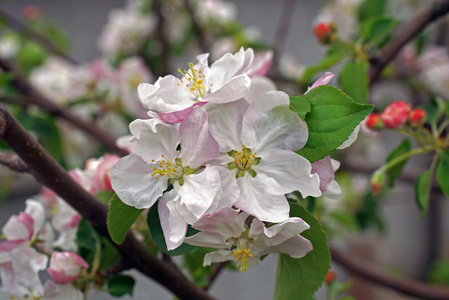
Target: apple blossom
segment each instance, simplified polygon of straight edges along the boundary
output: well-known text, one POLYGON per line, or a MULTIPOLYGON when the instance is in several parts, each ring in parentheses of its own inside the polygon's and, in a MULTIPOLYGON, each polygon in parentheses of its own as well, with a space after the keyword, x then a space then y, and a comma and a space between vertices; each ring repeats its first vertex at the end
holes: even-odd
POLYGON ((255 92, 249 92, 246 98, 231 103, 208 105, 211 132, 217 141, 220 148, 219 169, 222 181, 228 182, 228 190, 238 190, 237 199, 234 205, 246 212, 264 221, 279 222, 288 218, 289 206, 284 194, 298 190, 303 196, 320 196, 318 175, 311 174, 311 164, 306 159, 295 153, 305 145, 308 137, 307 125, 294 112, 289 109, 289 99, 286 93, 273 91, 259 93, 255 92))
POLYGON ((399 127, 403 125, 407 122, 411 108, 410 104, 403 101, 396 101, 389 104, 381 114, 380 117, 386 127, 390 129, 394 129, 399 127))
POLYGON ((189 115, 194 106, 202 106, 208 103, 224 103, 234 101, 244 96, 249 89, 251 80, 245 73, 251 65, 254 55, 252 49, 245 50, 241 47, 240 51, 233 55, 228 53, 208 67, 207 60, 208 54, 199 55, 197 58, 199 62, 197 65, 189 64, 189 70, 179 70, 183 77, 179 79, 171 75, 166 76, 157 80, 155 84, 143 83, 139 85, 138 90, 139 97, 143 105, 150 110, 157 113, 161 120, 170 123, 176 123, 180 122, 189 115))
POLYGON ((47 271, 56 283, 62 284, 66 284, 78 279, 81 273, 82 268, 88 268, 89 266, 87 262, 82 258, 78 255, 72 252, 53 252, 50 261, 50 265, 47 271))
POLYGON ((125 204, 139 208, 149 208, 161 197, 158 208, 168 248, 173 249, 181 244, 187 229, 187 223, 193 223, 205 214, 212 205, 215 199, 220 196, 220 178, 218 170, 209 164, 218 157, 218 144, 209 132, 208 115, 202 107, 195 107, 190 115, 180 124, 179 129, 175 126, 165 124, 157 119, 143 120, 137 120, 130 124, 131 132, 134 136, 135 148, 131 154, 119 160, 111 170, 111 185, 119 197, 125 204), (173 184, 173 189, 162 196, 169 184, 173 184), (181 142, 181 151, 176 150, 181 142))
POLYGON ((186 243, 197 246, 224 249, 206 254, 204 261, 204 266, 210 265, 211 263, 234 260, 242 272, 247 271, 249 267, 253 266, 257 264, 260 256, 272 253, 285 253, 295 258, 299 258, 304 256, 313 249, 312 243, 298 234, 310 228, 309 225, 299 218, 289 218, 280 223, 268 227, 260 220, 251 216, 244 212, 240 212, 231 208, 225 208, 212 215, 208 215, 191 226, 201 232, 185 239, 186 243))

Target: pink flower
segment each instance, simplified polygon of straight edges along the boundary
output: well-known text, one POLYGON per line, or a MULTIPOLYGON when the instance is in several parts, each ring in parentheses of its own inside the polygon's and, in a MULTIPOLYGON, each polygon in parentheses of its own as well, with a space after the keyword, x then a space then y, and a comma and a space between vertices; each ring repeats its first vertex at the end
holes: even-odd
POLYGON ((403 101, 396 101, 387 106, 383 113, 379 116, 384 123, 387 128, 394 129, 399 127, 406 123, 411 109, 410 105, 403 101))
POLYGON ((88 263, 82 258, 78 255, 72 252, 54 252, 51 257, 50 266, 47 271, 56 283, 62 284, 66 284, 78 279, 81 273, 81 269, 89 267, 88 263))

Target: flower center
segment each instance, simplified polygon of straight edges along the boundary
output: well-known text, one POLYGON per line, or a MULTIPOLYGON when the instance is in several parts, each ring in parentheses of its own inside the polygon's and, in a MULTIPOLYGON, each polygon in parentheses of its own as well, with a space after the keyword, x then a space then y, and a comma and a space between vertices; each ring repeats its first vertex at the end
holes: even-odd
POLYGON ((252 177, 256 177, 256 172, 250 168, 253 166, 259 164, 261 158, 256 157, 257 153, 252 153, 251 149, 244 146, 243 145, 241 151, 236 151, 234 150, 229 152, 228 155, 234 158, 234 162, 229 163, 228 166, 229 169, 232 170, 237 168, 238 169, 236 177, 237 178, 244 176, 246 170, 252 177))
POLYGON ((233 253, 233 257, 235 257, 235 261, 237 262, 236 266, 238 269, 239 267, 241 272, 246 272, 249 268, 247 264, 248 262, 248 258, 253 258, 253 255, 251 254, 250 243, 249 238, 243 237, 237 239, 237 248, 233 253))
MULTIPOLYGON (((162 177, 167 177, 173 184, 175 180, 180 182, 178 183, 182 186, 184 182, 183 177, 184 175, 188 175, 196 173, 205 167, 200 167, 196 169, 193 169, 187 166, 185 167, 182 166, 182 161, 180 158, 176 158, 174 164, 170 161, 166 160, 165 156, 161 155, 163 159, 159 163, 159 167, 152 166, 153 172, 150 176, 156 176, 157 180, 162 177)), ((154 158, 151 162, 155 162, 154 158)))
POLYGON ((189 71, 185 70, 177 69, 182 75, 184 79, 181 79, 181 83, 176 84, 179 86, 183 85, 191 92, 196 100, 200 100, 207 95, 207 91, 204 80, 205 76, 201 70, 195 69, 193 63, 189 63, 189 71))

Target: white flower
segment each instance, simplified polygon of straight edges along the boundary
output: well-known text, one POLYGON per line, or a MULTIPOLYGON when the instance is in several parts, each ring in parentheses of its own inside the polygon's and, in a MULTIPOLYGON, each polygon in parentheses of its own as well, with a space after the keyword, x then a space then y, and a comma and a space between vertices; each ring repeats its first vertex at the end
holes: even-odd
POLYGON ((180 122, 189 115, 194 106, 201 106, 207 103, 225 103, 237 100, 244 96, 249 91, 251 79, 245 74, 251 64, 254 56, 252 49, 243 50, 243 48, 234 55, 228 53, 214 63, 209 68, 207 62, 208 54, 202 54, 197 57, 199 63, 195 66, 190 62, 188 70, 181 71, 183 78, 179 79, 172 75, 169 75, 158 79, 154 85, 146 83, 140 84, 138 88, 139 97, 143 105, 150 110, 159 114, 160 119, 169 123, 176 123, 180 122))
POLYGON ((242 272, 247 271, 249 267, 257 264, 260 256, 272 253, 284 253, 296 258, 302 257, 313 249, 312 243, 298 234, 310 228, 309 225, 299 218, 290 218, 280 223, 267 228, 263 222, 245 213, 229 208, 225 208, 212 215, 208 215, 193 225, 194 228, 201 231, 193 236, 185 238, 185 242, 191 245, 224 249, 206 254, 204 261, 204 266, 217 262, 234 260, 242 272))

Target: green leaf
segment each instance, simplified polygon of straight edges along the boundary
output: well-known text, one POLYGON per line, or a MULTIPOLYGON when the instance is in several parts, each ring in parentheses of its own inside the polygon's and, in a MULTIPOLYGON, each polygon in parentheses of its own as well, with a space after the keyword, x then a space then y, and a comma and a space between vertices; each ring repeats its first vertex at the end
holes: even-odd
POLYGON ((40 45, 33 42, 28 42, 22 47, 21 47, 16 56, 16 61, 20 68, 24 73, 28 73, 35 67, 39 66, 44 62, 48 55, 45 49, 40 45))
POLYGON ((358 103, 366 104, 368 99, 368 92, 369 80, 367 71, 369 66, 367 62, 359 61, 355 62, 350 62, 343 66, 342 70, 340 74, 339 81, 341 85, 344 92, 358 103))
POLYGON ((300 150, 297 153, 306 158, 312 163, 323 158, 331 153, 344 142, 348 138, 355 128, 373 109, 373 105, 358 104, 337 88, 330 86, 323 85, 313 89, 305 95, 311 104, 311 111, 306 116, 305 120, 308 126, 309 132, 309 137, 306 145, 300 150))
POLYGON ((135 282, 134 278, 130 276, 121 274, 116 274, 107 279, 107 284, 108 288, 107 289, 108 293, 115 297, 121 297, 126 295, 127 294, 132 295, 135 282))
MULTIPOLYGON (((386 173, 388 182, 387 183, 388 186, 391 187, 395 184, 394 183, 401 174, 404 168, 408 161, 408 159, 404 159, 404 160, 392 167, 387 170, 386 173)), ((410 151, 411 151, 412 146, 410 141, 406 138, 401 142, 401 144, 394 149, 389 155, 387 159, 387 163, 404 154, 410 151)))
MULTIPOLYGON (((165 239, 160 222, 157 205, 153 205, 150 209, 147 216, 147 223, 151 233, 154 244, 163 252, 172 256, 175 256, 183 254, 195 248, 196 247, 185 243, 181 244, 178 248, 168 251, 166 246, 165 239)), ((186 236, 190 236, 198 232, 198 231, 189 226, 186 236)))
POLYGON ((127 205, 121 201, 117 195, 115 195, 110 199, 107 217, 107 224, 108 230, 112 240, 117 244, 121 244, 124 240, 130 228, 137 218, 142 213, 143 209, 138 209, 134 207, 127 205))
POLYGON ((425 170, 427 171, 422 172, 419 176, 415 183, 415 199, 417 204, 419 208, 422 212, 422 216, 424 216, 427 212, 429 203, 429 199, 431 188, 431 180, 432 178, 431 173, 429 170, 425 170))
POLYGON ((439 185, 444 194, 449 197, 449 150, 446 150, 446 151, 442 153, 436 170, 436 178, 439 185))
POLYGON ((95 194, 95 198, 102 202, 102 203, 109 204, 110 202, 110 201, 115 194, 115 192, 113 191, 108 190, 104 190, 95 194))
POLYGON ((305 120, 305 117, 307 113, 311 111, 311 106, 309 100, 304 96, 293 96, 291 97, 290 98, 290 104, 293 109, 299 116, 302 120, 305 120))
POLYGON ((112 243, 105 237, 101 235, 99 235, 101 242, 101 246, 102 248, 101 253, 101 257, 99 269, 100 271, 104 271, 119 263, 121 260, 121 255, 120 253, 112 243))
POLYGON ((359 28, 359 32, 364 41, 372 45, 380 48, 387 42, 391 35, 393 31, 399 23, 399 21, 388 16, 382 16, 378 16, 368 19, 361 24, 359 28))
POLYGON ((386 5, 386 0, 366 0, 360 5, 359 10, 359 20, 362 21, 366 19, 381 15, 385 13, 386 5))
POLYGON ((78 227, 77 234, 77 244, 81 247, 94 251, 95 251, 96 248, 99 242, 98 236, 97 234, 91 225, 84 219, 82 219, 78 227))
POLYGON ((314 294, 322 284, 327 273, 330 267, 330 254, 327 242, 326 234, 321 225, 308 211, 298 204, 291 203, 290 212, 290 216, 300 217, 310 225, 310 229, 304 231, 301 235, 309 240, 313 245, 314 249, 303 258, 297 259, 291 257, 285 254, 280 254, 279 257, 275 291, 273 300, 294 300, 311 299, 314 294))
POLYGON ((447 102, 445 106, 445 110, 444 108, 445 112, 446 115, 448 119, 449 117, 449 102, 447 102))

